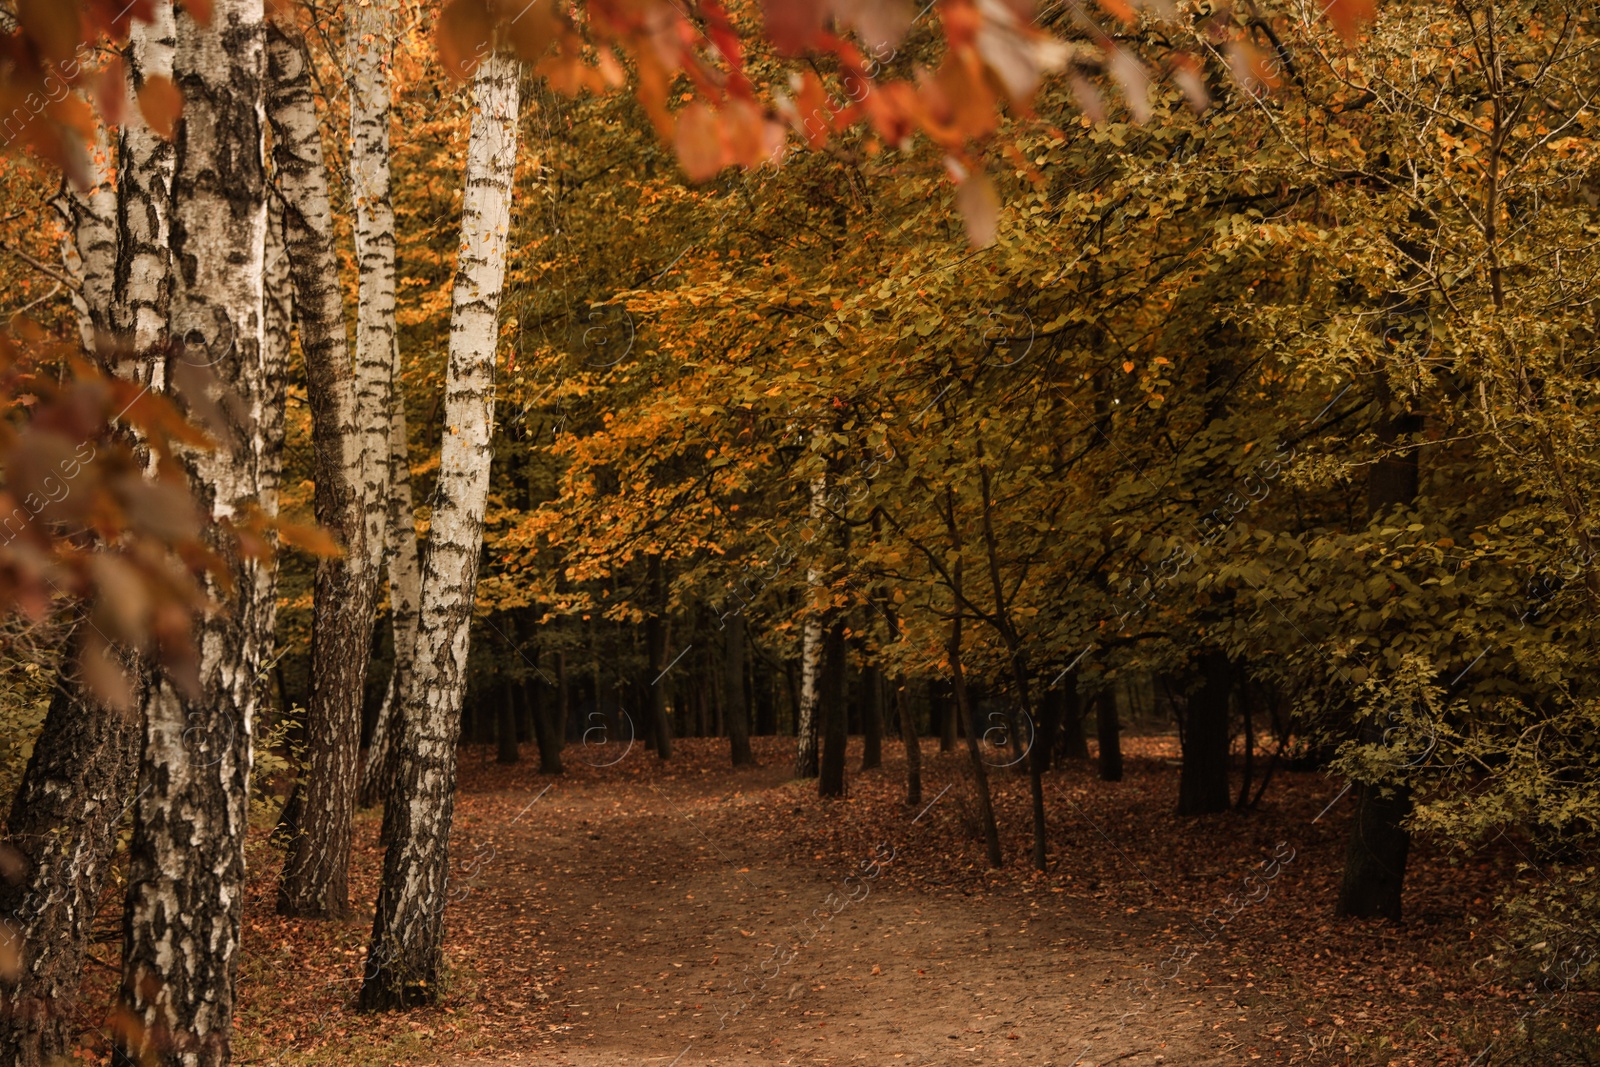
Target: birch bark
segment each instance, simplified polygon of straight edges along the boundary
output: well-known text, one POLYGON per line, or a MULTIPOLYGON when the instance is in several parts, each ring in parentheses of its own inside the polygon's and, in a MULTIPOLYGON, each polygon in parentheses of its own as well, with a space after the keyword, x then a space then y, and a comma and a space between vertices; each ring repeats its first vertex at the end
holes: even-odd
MULTIPOLYGON (((169 235, 170 198, 175 161, 174 146, 143 123, 132 119, 122 127, 119 140, 116 221, 118 232, 117 258, 113 276, 112 325, 144 379, 156 390, 164 389, 164 366, 148 358, 166 338, 171 294, 169 235)), ((133 22, 126 59, 131 99, 151 76, 171 77, 175 44, 175 18, 170 0, 156 0, 150 22, 133 22)))
POLYGON ((386 815, 391 829, 360 1006, 367 1011, 431 1002, 438 996, 448 869, 448 838, 452 820, 458 734, 492 453, 495 354, 515 170, 519 97, 519 68, 512 59, 492 55, 481 62, 474 76, 475 107, 468 148, 460 244, 453 296, 438 503, 433 511, 422 572, 421 620, 411 685, 404 694, 396 789, 386 815))
POLYGON ((376 594, 376 574, 369 555, 363 496, 364 427, 357 409, 356 384, 347 343, 331 203, 305 42, 292 18, 278 18, 268 22, 266 112, 273 131, 273 160, 283 203, 285 248, 293 284, 295 319, 305 360, 311 414, 315 513, 319 524, 334 532, 345 550, 342 556, 318 560, 314 589, 311 688, 306 717, 307 767, 299 785, 301 806, 279 884, 276 910, 286 916, 335 918, 348 914, 348 866, 358 773, 361 715, 376 594))
POLYGON ((400 695, 409 687, 413 666, 419 617, 421 574, 410 473, 409 438, 404 401, 403 370, 397 343, 393 351, 389 428, 390 470, 387 522, 388 573, 394 664, 362 773, 359 803, 370 807, 387 798, 394 778, 396 745, 401 711, 400 695))
POLYGON ((393 357, 396 350, 395 220, 390 191, 390 149, 392 28, 394 0, 351 0, 347 7, 347 34, 351 80, 351 173, 355 215, 354 234, 358 272, 358 305, 355 338, 356 407, 360 434, 362 506, 371 581, 376 584, 385 549, 391 470, 390 417, 393 357))
POLYGON ((271 641, 258 594, 261 564, 241 558, 225 528, 248 517, 260 501, 263 473, 276 462, 262 428, 265 410, 274 405, 263 343, 266 207, 262 146, 263 0, 216 0, 209 25, 201 26, 186 12, 177 12, 173 72, 185 104, 175 135, 170 226, 172 283, 168 330, 179 348, 168 357, 168 373, 195 408, 200 392, 208 393, 213 451, 185 453, 181 458, 198 501, 213 521, 213 547, 230 571, 233 592, 213 580, 211 592, 227 609, 195 619, 198 669, 194 678, 155 678, 144 700, 145 730, 130 855, 121 995, 131 1024, 118 1034, 117 1061, 206 1067, 229 1062, 242 897, 252 730, 261 672, 271 641))
POLYGON ((102 340, 110 335, 113 283, 117 257, 117 199, 111 139, 105 125, 96 122, 88 169, 96 184, 80 192, 64 179, 62 189, 52 202, 66 229, 61 253, 66 274, 79 284, 72 298, 84 351, 92 355, 102 352, 102 340))
POLYGON ((71 1055, 76 1033, 81 972, 118 825, 125 811, 135 773, 140 734, 137 708, 112 708, 95 701, 76 673, 82 632, 66 645, 47 716, 7 819, 5 840, 26 862, 26 876, 17 883, 0 882, 0 937, 19 958, 18 972, 0 982, 0 1063, 10 1067, 40 1067, 71 1055))
MULTIPOLYGON (((111 707, 94 698, 77 673, 87 621, 80 620, 66 643, 47 715, 6 820, 5 842, 24 860, 23 878, 0 882, 0 953, 16 955, 20 967, 0 979, 0 1065, 36 1067, 67 1056, 72 1048, 82 967, 115 838, 136 773, 139 733, 137 706, 111 707)), ((113 309, 113 283, 117 259, 117 212, 115 170, 107 128, 97 124, 89 169, 97 184, 80 192, 67 183, 52 203, 63 219, 62 263, 77 285, 73 297, 83 348, 91 354, 106 354, 113 309)))

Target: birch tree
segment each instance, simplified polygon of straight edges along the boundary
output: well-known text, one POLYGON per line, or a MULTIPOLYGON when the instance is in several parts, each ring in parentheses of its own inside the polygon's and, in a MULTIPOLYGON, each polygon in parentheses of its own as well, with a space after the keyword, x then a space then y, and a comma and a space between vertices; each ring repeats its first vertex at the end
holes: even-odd
POLYGON ((196 497, 214 524, 210 539, 231 573, 231 592, 214 579, 211 592, 224 609, 195 619, 197 668, 191 677, 159 676, 144 699, 145 728, 130 858, 121 995, 131 1024, 118 1034, 119 1059, 196 1067, 228 1063, 242 902, 251 742, 260 671, 272 639, 260 615, 258 562, 244 558, 227 529, 250 518, 259 501, 262 468, 275 462, 261 427, 265 409, 282 401, 267 394, 267 354, 263 346, 266 209, 262 142, 263 0, 217 0, 207 26, 179 10, 172 70, 185 105, 175 133, 170 229, 173 286, 167 328, 180 349, 169 358, 169 376, 182 385, 191 408, 207 422, 217 447, 181 457, 196 497))
MULTIPOLYGON (((124 124, 119 137, 116 210, 117 255, 113 279, 113 326, 140 374, 156 390, 164 387, 164 364, 149 357, 166 335, 171 292, 169 235, 170 195, 175 160, 173 144, 141 121, 124 124)), ((176 30, 171 0, 157 0, 148 23, 135 22, 131 30, 126 61, 130 97, 135 97, 151 78, 171 78, 176 30)))
POLYGON ((64 179, 62 190, 52 203, 64 223, 65 237, 62 243, 63 267, 78 287, 71 295, 84 351, 94 354, 101 350, 101 340, 109 331, 117 251, 116 188, 111 138, 106 127, 97 121, 90 149, 89 170, 95 185, 79 191, 64 179))
MULTIPOLYGON (((22 857, 27 871, 21 880, 0 882, 0 911, 10 919, 0 932, 18 961, 17 973, 0 984, 0 1064, 34 1067, 65 1057, 71 1052, 77 1017, 76 1005, 88 941, 120 823, 132 801, 141 734, 137 704, 110 704, 93 696, 77 665, 94 620, 82 614, 72 625, 44 723, 6 821, 6 843, 22 857)), ((90 169, 97 183, 83 192, 66 185, 53 204, 64 219, 63 264, 78 287, 72 297, 84 349, 107 357, 104 337, 133 320, 130 304, 158 303, 167 267, 164 252, 141 273, 129 272, 118 248, 139 248, 143 230, 126 226, 150 217, 134 207, 149 188, 159 188, 155 217, 165 218, 165 191, 170 179, 170 147, 137 119, 124 126, 114 158, 109 130, 97 124, 90 169), (140 285, 154 294, 147 302, 134 290, 140 285)), ((151 72, 171 75, 171 3, 156 4, 150 23, 134 23, 127 52, 131 91, 151 72)), ((141 673, 129 659, 110 664, 142 681, 141 673)), ((121 363, 118 373, 135 374, 138 363, 121 363)), ((120 342, 138 349, 130 332, 120 342)), ((164 225, 156 239, 165 249, 164 225)))
POLYGON ((383 556, 389 506, 388 495, 391 455, 389 423, 393 363, 396 350, 395 215, 390 193, 390 127, 394 0, 355 0, 347 6, 347 34, 350 72, 351 142, 350 166, 354 204, 354 234, 358 273, 358 303, 355 338, 356 403, 360 436, 363 522, 366 532, 368 566, 375 582, 383 556))
MULTIPOLYGON (((387 549, 394 664, 362 774, 358 799, 364 806, 376 803, 392 781, 400 697, 408 686, 416 636, 420 575, 409 467, 409 442, 404 405, 403 372, 396 329, 394 210, 390 193, 390 125, 392 102, 390 74, 393 46, 393 0, 368 0, 349 5, 347 29, 350 77, 352 190, 355 202, 355 233, 359 274, 356 343, 362 404, 372 403, 378 356, 388 353, 386 406, 380 413, 363 406, 362 413, 372 427, 386 427, 381 470, 374 456, 368 458, 366 490, 381 508, 384 531, 371 558, 376 562, 387 549)), ((379 443, 364 439, 365 448, 379 443)))
POLYGON ((411 682, 405 693, 395 789, 386 817, 391 831, 360 1002, 364 1011, 396 1008, 433 1001, 438 994, 460 715, 466 680, 469 631, 475 597, 492 458, 494 367, 516 159, 519 86, 517 64, 503 56, 483 58, 473 77, 474 105, 467 157, 460 242, 454 287, 438 492, 422 565, 421 620, 411 682))
POLYGON ((319 560, 315 577, 310 695, 306 718, 307 768, 297 787, 299 820, 289 841, 276 907, 284 915, 338 918, 348 911, 348 865, 358 772, 360 726, 376 588, 376 569, 371 561, 363 491, 364 425, 357 410, 356 377, 350 359, 334 239, 334 219, 312 89, 310 61, 303 35, 290 17, 270 20, 267 31, 267 114, 274 136, 272 153, 284 205, 285 243, 294 291, 295 319, 305 360, 312 425, 315 512, 318 522, 338 535, 344 555, 319 560))
POLYGON ((402 364, 397 344, 393 359, 389 426, 390 468, 387 521, 388 575, 394 662, 363 769, 358 799, 362 806, 375 805, 388 795, 393 779, 401 710, 400 696, 410 683, 418 630, 421 575, 410 474, 409 439, 404 400, 402 364))
POLYGON ((118 825, 124 815, 139 743, 137 708, 108 706, 92 698, 75 670, 88 622, 80 619, 66 648, 43 728, 8 816, 6 842, 26 864, 27 876, 17 883, 0 882, 0 911, 10 918, 0 934, 17 958, 17 970, 0 985, 0 1063, 10 1067, 42 1067, 70 1054, 77 1027, 77 1001, 83 963, 118 825))

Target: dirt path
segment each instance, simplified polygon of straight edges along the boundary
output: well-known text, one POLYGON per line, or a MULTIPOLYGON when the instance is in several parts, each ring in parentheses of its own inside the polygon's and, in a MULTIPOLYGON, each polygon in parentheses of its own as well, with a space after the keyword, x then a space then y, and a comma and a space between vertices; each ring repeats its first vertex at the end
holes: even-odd
MULTIPOLYGON (((1244 1039, 1258 1029, 1224 976, 1213 986, 1201 959, 1176 984, 1154 981, 1161 955, 1150 946, 1161 915, 1114 913, 1078 898, 1042 891, 970 897, 955 887, 942 894, 913 889, 888 861, 871 881, 844 883, 859 864, 826 854, 809 865, 788 861, 774 845, 733 832, 737 805, 782 800, 784 770, 776 768, 693 778, 619 781, 529 780, 530 788, 464 796, 456 854, 468 867, 464 898, 451 906, 452 941, 467 944, 463 963, 482 976, 479 996, 517 1037, 502 1044, 526 1051, 476 1063, 559 1064, 575 1067, 807 1064, 935 1065, 995 1063, 1205 1067, 1251 1061, 1244 1039), (794 952, 786 965, 774 951, 794 952)), ((937 846, 908 820, 880 854, 937 846)))

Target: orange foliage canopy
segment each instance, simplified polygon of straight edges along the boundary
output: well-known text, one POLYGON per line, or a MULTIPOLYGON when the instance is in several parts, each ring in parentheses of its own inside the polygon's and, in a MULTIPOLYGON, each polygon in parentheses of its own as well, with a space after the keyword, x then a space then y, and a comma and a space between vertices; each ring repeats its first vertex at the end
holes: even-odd
MULTIPOLYGON (((1025 113, 1043 75, 1066 67, 1105 70, 1117 81, 1140 116, 1150 80, 1141 63, 1085 12, 1079 20, 1092 43, 1061 41, 1039 26, 1030 0, 764 0, 759 33, 745 32, 752 19, 735 19, 721 0, 596 0, 447 0, 437 21, 440 63, 456 78, 466 78, 492 47, 506 46, 531 63, 558 91, 612 90, 629 80, 619 52, 631 60, 638 96, 663 140, 673 145, 688 177, 703 181, 730 164, 747 168, 780 163, 791 128, 816 149, 833 133, 865 123, 880 144, 899 145, 921 133, 948 155, 952 177, 969 184, 961 199, 973 237, 981 237, 983 209, 993 199, 977 157, 1006 106, 1025 113), (937 11, 947 47, 937 70, 915 69, 909 77, 886 78, 879 57, 930 11, 937 11), (840 73, 848 100, 831 103, 814 66, 792 72, 787 83, 762 94, 745 69, 751 46, 765 44, 781 56, 826 59, 840 73), (693 100, 672 111, 672 82, 681 75, 693 85, 693 100)), ((0 149, 19 144, 59 167, 80 185, 88 182, 83 146, 95 123, 86 99, 93 98, 107 124, 119 123, 124 91, 120 60, 102 66, 85 86, 87 50, 98 39, 123 40, 133 19, 149 20, 153 0, 19 0, 15 24, 0 42, 0 149)), ((172 83, 158 77, 142 88, 137 103, 152 128, 169 133, 182 104, 172 83)), ((1169 0, 1099 0, 1099 6, 1116 22, 1175 17, 1169 0)), ((1208 31, 1244 78, 1264 66, 1249 43, 1214 20, 1208 31)), ((1199 109, 1208 101, 1193 57, 1179 49, 1169 59, 1169 73, 1199 109)), ((1331 0, 1325 12, 1348 38, 1372 12, 1374 0, 1331 0)), ((1080 74, 1070 75, 1086 111, 1098 111, 1098 99, 1080 74)), ((184 9, 202 23, 210 18, 211 0, 185 0, 184 9)), ((286 6, 289 0, 268 0, 269 11, 286 6)))

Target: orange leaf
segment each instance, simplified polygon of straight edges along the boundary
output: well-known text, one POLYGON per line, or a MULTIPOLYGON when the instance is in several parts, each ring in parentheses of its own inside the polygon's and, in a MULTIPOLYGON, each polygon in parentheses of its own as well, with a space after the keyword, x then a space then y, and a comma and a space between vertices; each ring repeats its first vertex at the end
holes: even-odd
POLYGON ((151 129, 164 139, 170 140, 174 137, 175 123, 181 114, 183 102, 181 92, 169 78, 155 74, 146 79, 136 95, 141 114, 151 129))
POLYGON ((19 0, 16 6, 16 19, 21 25, 23 32, 45 59, 58 63, 68 60, 77 49, 81 41, 81 27, 76 4, 63 3, 59 0, 19 0))
POLYGON ((1342 36, 1348 41, 1354 39, 1361 24, 1371 20, 1375 14, 1374 0, 1331 0, 1326 9, 1329 16, 1342 36))
POLYGON ((209 26, 212 20, 213 8, 212 0, 184 0, 183 6, 186 13, 198 23, 203 26, 209 26))
POLYGON ((115 55, 96 76, 93 91, 99 113, 107 125, 122 125, 126 100, 126 77, 121 55, 115 55))
POLYGON ((724 167, 726 151, 719 129, 717 115, 702 101, 694 101, 677 114, 675 147, 684 171, 692 181, 704 181, 713 177, 724 167))
POLYGON ((987 175, 981 171, 969 175, 958 187, 956 201, 964 220, 970 241, 976 247, 982 248, 992 245, 996 238, 1000 205, 997 193, 987 175))
POLYGON ((281 543, 287 546, 298 548, 311 554, 328 557, 336 557, 342 554, 342 549, 328 532, 323 527, 284 522, 277 524, 277 532, 281 543))
POLYGON ((829 5, 822 0, 765 0, 762 4, 767 37, 780 54, 797 55, 807 50, 822 32, 828 13, 829 5))
POLYGON ((458 80, 465 80, 473 74, 481 60, 488 54, 493 34, 493 25, 489 14, 482 0, 453 0, 438 17, 437 44, 441 61, 449 75, 458 80))
POLYGON ((541 58, 556 38, 560 29, 555 0, 516 0, 513 6, 517 9, 509 21, 507 28, 510 40, 519 57, 530 62, 541 58))

